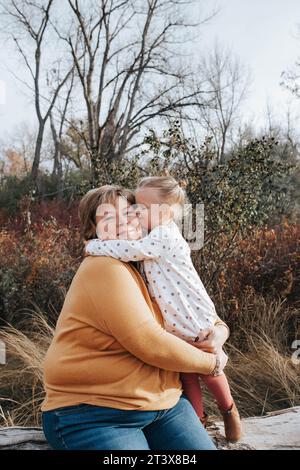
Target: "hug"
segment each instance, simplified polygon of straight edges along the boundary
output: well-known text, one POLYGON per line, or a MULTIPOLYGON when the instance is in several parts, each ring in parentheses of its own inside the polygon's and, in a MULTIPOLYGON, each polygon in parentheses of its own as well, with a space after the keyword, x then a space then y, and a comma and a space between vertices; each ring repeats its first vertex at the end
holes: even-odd
POLYGON ((205 385, 217 403, 224 420, 226 438, 231 441, 238 441, 242 434, 240 420, 224 370, 228 359, 222 348, 229 335, 229 327, 218 317, 214 305, 196 271, 190 257, 190 248, 179 230, 178 222, 182 216, 186 197, 184 189, 170 176, 142 178, 135 192, 118 186, 106 185, 89 191, 80 201, 79 212, 85 257, 73 279, 57 322, 55 334, 44 361, 44 384, 46 396, 42 406, 43 429, 51 448, 69 450, 212 450, 216 448, 205 428, 207 419, 202 400, 201 383, 205 385))

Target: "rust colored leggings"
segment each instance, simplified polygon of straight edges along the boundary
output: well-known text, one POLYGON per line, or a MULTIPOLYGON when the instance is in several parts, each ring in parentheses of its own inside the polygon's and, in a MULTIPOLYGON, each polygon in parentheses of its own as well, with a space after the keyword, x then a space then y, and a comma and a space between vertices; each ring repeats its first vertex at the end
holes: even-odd
POLYGON ((182 383, 184 393, 191 403, 197 414, 200 419, 204 417, 204 411, 201 387, 199 379, 204 383, 209 391, 215 399, 220 410, 225 411, 230 409, 233 403, 233 400, 227 379, 224 373, 218 376, 206 375, 202 375, 195 373, 181 373, 180 376, 182 383))

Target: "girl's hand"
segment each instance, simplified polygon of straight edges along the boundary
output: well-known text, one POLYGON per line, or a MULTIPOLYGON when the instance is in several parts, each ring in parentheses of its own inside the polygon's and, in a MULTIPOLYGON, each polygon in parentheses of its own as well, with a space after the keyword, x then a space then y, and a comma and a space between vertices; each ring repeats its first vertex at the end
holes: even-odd
POLYGON ((204 331, 205 335, 205 339, 200 342, 195 342, 189 341, 189 343, 193 345, 206 352, 216 354, 221 351, 224 344, 228 337, 228 332, 227 328, 222 325, 217 325, 213 327, 204 331))

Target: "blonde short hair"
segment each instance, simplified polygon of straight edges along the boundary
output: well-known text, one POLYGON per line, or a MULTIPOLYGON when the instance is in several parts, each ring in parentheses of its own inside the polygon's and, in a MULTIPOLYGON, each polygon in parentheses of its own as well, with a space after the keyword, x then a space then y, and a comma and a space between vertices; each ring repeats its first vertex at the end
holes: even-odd
POLYGON ((150 177, 145 177, 140 180, 137 187, 137 190, 144 188, 152 188, 158 190, 161 196, 163 202, 172 205, 177 205, 180 209, 180 213, 176 213, 176 218, 182 216, 183 214, 184 205, 188 202, 185 190, 183 188, 172 176, 148 176, 150 177))

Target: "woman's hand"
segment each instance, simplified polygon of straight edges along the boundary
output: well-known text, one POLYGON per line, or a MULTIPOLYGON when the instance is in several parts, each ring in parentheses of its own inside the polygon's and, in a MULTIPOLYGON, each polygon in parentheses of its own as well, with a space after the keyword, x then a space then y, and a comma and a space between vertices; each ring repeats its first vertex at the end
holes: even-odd
POLYGON ((225 367, 228 361, 228 357, 226 353, 222 350, 218 353, 219 362, 220 361, 218 369, 218 375, 220 375, 225 367))
POLYGON ((211 353, 215 354, 219 353, 222 349, 223 345, 228 337, 228 330, 225 325, 219 324, 221 325, 216 325, 211 328, 204 331, 205 337, 203 341, 197 342, 189 341, 189 343, 202 350, 211 353))

